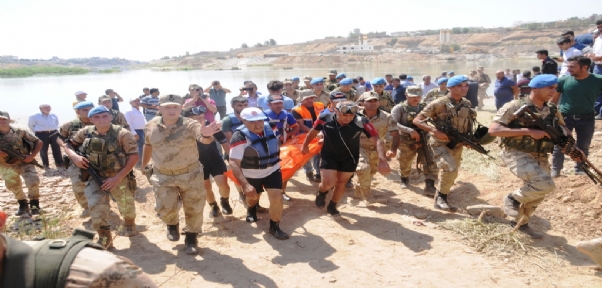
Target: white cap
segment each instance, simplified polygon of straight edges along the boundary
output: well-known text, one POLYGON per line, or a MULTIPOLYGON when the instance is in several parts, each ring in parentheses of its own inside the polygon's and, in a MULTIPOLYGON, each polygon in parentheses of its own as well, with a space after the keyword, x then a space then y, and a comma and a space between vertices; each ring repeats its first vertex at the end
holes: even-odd
POLYGON ((129 102, 127 103, 130 103, 140 98, 136 97, 131 97, 130 99, 129 97, 129 102))
POLYGON ((241 111, 241 118, 248 121, 265 120, 267 118, 261 109, 254 107, 248 107, 250 108, 246 108, 241 111))
POLYGON ((77 96, 83 94, 88 94, 86 92, 82 91, 78 91, 74 93, 76 97, 77 96))

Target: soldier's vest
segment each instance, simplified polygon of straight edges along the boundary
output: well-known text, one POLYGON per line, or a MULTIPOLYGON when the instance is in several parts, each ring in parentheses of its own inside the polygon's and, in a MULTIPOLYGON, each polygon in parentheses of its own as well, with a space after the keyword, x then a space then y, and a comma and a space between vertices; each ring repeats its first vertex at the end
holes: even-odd
POLYGON ((274 134, 269 124, 264 123, 264 133, 263 138, 254 133, 251 133, 245 126, 239 129, 251 143, 247 148, 246 146, 241 163, 241 168, 250 169, 264 169, 276 165, 280 160, 279 156, 280 152, 278 140, 274 134))
MULTIPOLYGON (((543 154, 553 152, 554 144, 552 140, 548 138, 544 138, 537 140, 529 136, 523 136, 521 137, 502 137, 500 146, 518 150, 527 153, 538 153, 543 154)), ((547 105, 550 110, 550 114, 543 118, 543 120, 547 125, 554 126, 556 121, 554 121, 557 111, 557 107, 551 103, 547 103, 547 105)), ((515 119, 508 124, 508 128, 528 128, 530 127, 518 119, 515 119)), ((539 114, 536 108, 533 104, 529 104, 527 109, 531 109, 534 113, 539 114)), ((520 106, 527 104, 525 99, 520 99, 520 106)))
POLYGON ((382 91, 384 92, 380 95, 379 96, 379 108, 385 111, 390 113, 395 104, 391 97, 390 93, 386 91, 382 91))
POLYGON ((474 119, 476 116, 476 112, 470 108, 469 104, 462 103, 455 105, 449 101, 446 105, 447 111, 447 122, 457 129, 460 133, 464 133, 471 136, 474 123, 474 119))
POLYGON ((121 124, 117 123, 117 117, 119 113, 119 111, 111 109, 110 111, 112 115, 112 119, 111 123, 115 125, 119 125, 121 124))
POLYGON ((111 177, 125 167, 126 155, 122 147, 119 146, 118 139, 118 135, 122 126, 112 125, 106 136, 102 138, 95 137, 91 134, 95 131, 95 126, 87 126, 86 138, 79 150, 86 155, 91 164, 99 173, 103 177, 111 177))
POLYGON ((69 132, 69 139, 73 138, 78 131, 85 126, 82 121, 78 118, 79 119, 75 119, 72 121, 72 125, 69 132))
POLYGON ((229 114, 226 116, 229 116, 231 120, 231 128, 232 132, 236 131, 239 127, 243 125, 243 123, 238 119, 234 113, 229 114))
POLYGON ((401 107, 405 113, 405 117, 402 117, 399 121, 400 124, 404 126, 409 127, 413 129, 417 129, 417 127, 413 122, 413 121, 422 110, 426 107, 426 103, 419 103, 417 109, 412 108, 407 102, 402 102, 401 107))
POLYGON ((32 246, 5 236, 7 246, 6 253, 3 265, 4 269, 2 272, 0 280, 0 287, 40 288, 53 287, 65 287, 66 282, 70 267, 78 253, 84 248, 87 247, 103 250, 101 246, 92 242, 94 236, 93 232, 79 229, 75 229, 71 237, 64 239, 54 239, 42 240, 32 246))

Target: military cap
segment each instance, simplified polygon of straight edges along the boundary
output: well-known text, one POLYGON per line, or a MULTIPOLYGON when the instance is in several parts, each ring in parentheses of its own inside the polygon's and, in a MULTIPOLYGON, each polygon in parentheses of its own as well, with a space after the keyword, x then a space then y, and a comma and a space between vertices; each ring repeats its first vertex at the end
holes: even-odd
POLYGON ((346 78, 342 80, 338 83, 341 85, 352 85, 353 83, 353 79, 351 78, 346 78))
POLYGON ((322 83, 324 82, 324 79, 322 78, 315 78, 311 80, 310 84, 312 85, 322 83))
POLYGON ((346 78, 346 74, 345 73, 341 73, 337 75, 336 74, 336 79, 342 78, 346 78))
POLYGON ((99 103, 102 103, 104 101, 108 101, 106 100, 112 101, 110 97, 106 95, 102 95, 104 96, 100 96, 98 99, 99 103))
POLYGON ((530 84, 529 82, 529 87, 534 88, 542 88, 554 85, 558 83, 558 79, 555 75, 549 74, 541 74, 543 75, 538 75, 531 79, 530 84))
POLYGON ((296 77, 292 77, 291 80, 294 81, 300 81, 299 78, 300 77, 294 76, 296 77))
POLYGON ((244 108, 241 112, 241 118, 242 118, 248 121, 266 120, 267 117, 265 115, 261 109, 254 107, 247 107, 249 108, 244 108))
POLYGON ((6 119, 10 119, 9 113, 4 111, 0 111, 0 118, 6 119))
POLYGON ((336 102, 341 101, 347 100, 346 96, 343 92, 339 91, 331 91, 329 95, 330 101, 336 102))
POLYGON ((333 69, 329 71, 329 75, 337 75, 337 71, 333 69))
POLYGON ((387 83, 385 79, 381 77, 377 77, 379 78, 374 78, 371 82, 372 85, 386 85, 387 83))
POLYGON ((445 77, 441 77, 443 78, 439 78, 437 81, 437 84, 440 85, 447 82, 448 80, 449 79, 445 77))
POLYGON ((182 105, 182 99, 180 95, 166 94, 168 95, 163 95, 159 97, 159 104, 160 106, 164 106, 172 104, 182 105))
POLYGON ((468 80, 468 78, 466 76, 462 75, 457 75, 459 76, 455 76, 448 79, 447 86, 448 88, 453 87, 463 82, 469 81, 468 80))
POLYGON ((302 101, 308 98, 317 97, 313 91, 314 90, 302 90, 304 91, 300 92, 299 101, 302 101))
POLYGON ((358 99, 358 101, 369 101, 374 99, 378 100, 379 99, 379 95, 376 92, 370 91, 366 92, 364 92, 358 99))
POLYGON ((283 84, 288 84, 286 83, 292 84, 292 79, 286 78, 285 78, 283 82, 283 84))
POLYGON ((312 81, 312 77, 308 76, 304 76, 303 79, 303 81, 312 81))
POLYGON ((421 97, 422 95, 423 90, 418 86, 410 86, 406 88, 406 92, 408 97, 421 97))
POLYGON ((93 107, 95 107, 94 106, 93 102, 89 101, 84 101, 77 103, 73 108, 76 110, 84 108, 93 107))
POLYGON ((110 113, 109 109, 104 106, 101 105, 94 108, 89 111, 88 116, 90 118, 94 116, 95 115, 106 112, 109 113, 110 113))

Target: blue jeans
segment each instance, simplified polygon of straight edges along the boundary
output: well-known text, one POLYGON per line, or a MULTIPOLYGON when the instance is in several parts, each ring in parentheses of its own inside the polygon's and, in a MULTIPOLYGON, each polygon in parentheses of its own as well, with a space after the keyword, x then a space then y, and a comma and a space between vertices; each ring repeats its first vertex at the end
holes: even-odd
POLYGON ((315 155, 315 156, 305 163, 303 167, 306 174, 307 173, 312 172, 312 164, 315 171, 315 176, 320 176, 320 167, 319 169, 321 159, 320 154, 315 155))
POLYGON ((602 65, 595 65, 593 71, 594 74, 602 75, 602 65))
POLYGON ((144 114, 145 118, 147 122, 153 119, 156 115, 157 114, 144 114))
POLYGON ((142 129, 137 129, 135 131, 139 138, 137 141, 138 151, 139 158, 138 163, 139 164, 143 163, 142 162, 142 158, 143 148, 145 143, 145 139, 144 130, 142 129))
MULTIPOLYGON (((585 118, 581 118, 580 120, 576 120, 572 117, 563 117, 567 128, 568 128, 572 133, 574 129, 576 133, 576 146, 585 153, 587 157, 589 154, 589 149, 593 136, 595 128, 595 120, 593 115, 589 115, 585 118)), ((552 165, 552 170, 559 171, 563 169, 564 159, 564 155, 558 147, 554 147, 552 165)), ((577 163, 575 163, 575 171, 580 173, 581 169, 578 169, 577 163)))

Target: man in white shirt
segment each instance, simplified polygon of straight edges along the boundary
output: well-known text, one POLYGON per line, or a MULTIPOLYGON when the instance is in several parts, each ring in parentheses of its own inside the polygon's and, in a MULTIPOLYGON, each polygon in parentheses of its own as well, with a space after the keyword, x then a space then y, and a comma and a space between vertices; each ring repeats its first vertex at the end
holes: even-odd
POLYGON ((58 133, 56 133, 59 126, 59 122, 58 118, 55 114, 51 113, 51 106, 47 104, 43 104, 39 106, 40 112, 29 117, 29 121, 28 123, 29 129, 33 131, 43 144, 40 154, 44 168, 49 169, 48 149, 49 145, 51 147, 54 160, 57 168, 63 166, 63 162, 60 147, 57 142, 58 133))
POLYGON ((572 57, 577 56, 583 55, 581 51, 571 46, 571 41, 569 38, 565 37, 566 38, 560 38, 557 42, 558 47, 563 51, 563 55, 562 56, 563 58, 561 70, 558 76, 561 77, 566 75, 570 76, 570 73, 568 71, 568 62, 567 60, 572 57))
POLYGON ((422 89, 422 98, 424 98, 429 91, 433 89, 438 87, 438 85, 434 83, 431 82, 431 76, 429 75, 425 75, 422 77, 423 83, 417 85, 422 89))
MULTIPOLYGON (((142 155, 145 141, 144 130, 146 123, 146 119, 144 115, 139 111, 141 99, 137 97, 135 98, 130 98, 129 102, 131 106, 125 113, 125 117, 131 131, 137 141, 139 155, 142 155)), ((141 166, 142 157, 141 156, 136 166, 141 166)))
POLYGON ((594 66, 593 73, 595 74, 602 75, 602 35, 599 34, 602 30, 602 20, 598 20, 596 23, 597 29, 598 30, 593 33, 598 36, 594 39, 593 50, 593 54, 590 54, 590 57, 595 64, 594 66))

